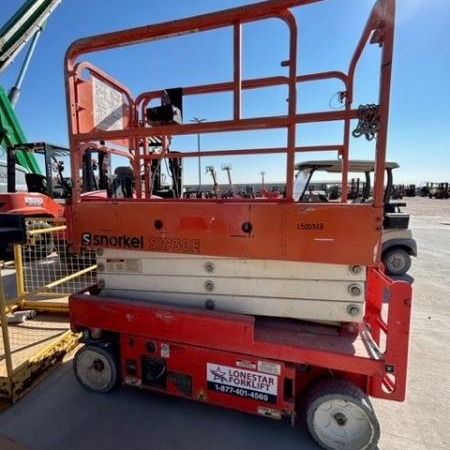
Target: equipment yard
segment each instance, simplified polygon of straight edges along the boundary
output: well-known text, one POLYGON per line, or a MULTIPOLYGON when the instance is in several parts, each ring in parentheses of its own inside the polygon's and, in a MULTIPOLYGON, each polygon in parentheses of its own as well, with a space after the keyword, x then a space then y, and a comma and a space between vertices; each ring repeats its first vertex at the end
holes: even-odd
MULTIPOLYGON (((395 65, 405 66, 393 38, 405 23, 396 17, 396 0, 371 0, 372 6, 360 15, 354 7, 324 0, 267 0, 195 15, 184 14, 147 21, 78 32, 65 43, 63 73, 66 98, 68 146, 26 140, 13 106, 43 24, 61 0, 27 0, 0 31, 0 73, 33 35, 17 81, 8 95, 0 85, 0 151, 6 159, 1 165, 7 190, 0 198, 0 272, 0 450, 151 449, 250 449, 401 450, 450 450, 450 351, 449 313, 447 304, 450 213, 448 183, 426 183, 427 192, 412 184, 395 186, 392 171, 404 166, 401 157, 389 162, 386 156, 409 148, 407 141, 388 135, 388 129, 401 130, 395 115, 401 90, 392 83, 395 65), (330 29, 329 19, 346 25, 335 34, 307 34, 330 29), (218 167, 227 174, 228 185, 220 185, 218 167), (253 170, 261 175, 261 188, 255 188, 253 170), (221 55, 219 65, 207 54, 221 55)), ((406 169, 412 181, 418 174, 406 169)))
MULTIPOLYGON (((298 420, 295 428, 291 428, 289 420, 277 421, 151 392, 143 392, 132 387, 118 387, 107 395, 89 393, 76 382, 72 368, 72 357, 69 357, 39 385, 16 404, 0 414, 0 449, 5 450, 60 450, 131 448, 135 450, 152 448, 169 449, 271 449, 276 448, 314 450, 319 448, 309 435, 303 420, 298 420)), ((416 197, 407 199, 412 229, 418 244, 418 259, 414 258, 410 273, 414 287, 410 344, 410 356, 406 403, 397 403, 374 399, 373 404, 382 426, 379 450, 447 450, 450 446, 450 429, 447 422, 450 412, 450 339, 448 298, 450 290, 448 274, 448 260, 450 256, 450 205, 448 201, 416 197)))

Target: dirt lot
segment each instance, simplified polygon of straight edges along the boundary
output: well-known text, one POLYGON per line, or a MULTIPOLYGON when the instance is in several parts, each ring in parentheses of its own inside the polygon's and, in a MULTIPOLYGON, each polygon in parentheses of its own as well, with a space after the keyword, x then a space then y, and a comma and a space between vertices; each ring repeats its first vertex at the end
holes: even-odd
MULTIPOLYGON (((82 389, 74 379, 70 359, 16 405, 0 415, 0 435, 8 436, 8 440, 0 438, 0 449, 54 450, 145 449, 202 449, 227 450, 249 449, 318 450, 301 423, 293 430, 287 422, 279 422, 170 397, 163 396, 128 388, 119 388, 107 395, 90 394, 82 389)), ((412 214, 411 225, 418 243, 419 257, 413 261, 411 273, 414 288, 408 395, 407 402, 398 403, 375 400, 374 405, 381 423, 382 433, 379 450, 448 450, 450 446, 450 318, 449 305, 450 283, 448 262, 450 258, 450 200, 433 200, 425 198, 408 198, 408 211, 412 214)))
POLYGON ((418 245, 418 258, 414 259, 410 273, 414 279, 413 286, 413 310, 410 345, 410 358, 407 402, 399 404, 374 401, 382 427, 382 436, 380 448, 384 450, 427 449, 450 449, 450 429, 449 425, 450 407, 450 281, 449 272, 450 250, 450 200, 440 200, 424 198, 404 198, 408 205, 406 209, 411 215, 411 226, 418 245))

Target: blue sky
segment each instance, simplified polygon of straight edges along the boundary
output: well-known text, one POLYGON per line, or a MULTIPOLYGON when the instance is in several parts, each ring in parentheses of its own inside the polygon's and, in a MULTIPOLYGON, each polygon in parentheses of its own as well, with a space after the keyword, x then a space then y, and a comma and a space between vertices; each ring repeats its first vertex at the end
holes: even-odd
MULTIPOLYGON (((450 0, 397 0, 397 16, 387 157, 400 163, 396 183, 420 183, 424 181, 450 181, 450 121, 448 104, 450 99, 450 0)), ((250 3, 244 0, 185 1, 167 0, 160 2, 141 0, 127 1, 125 9, 123 0, 63 0, 50 19, 42 35, 23 86, 16 110, 28 139, 66 144, 68 140, 63 75, 63 56, 71 42, 78 38, 110 31, 175 19, 250 3)), ((93 56, 92 60, 129 86, 135 95, 144 90, 230 80, 229 66, 225 64, 229 49, 226 32, 220 31, 204 37, 194 35, 175 43, 165 42, 149 47, 144 59, 132 48, 123 49, 118 55, 93 56)), ((333 69, 345 69, 368 12, 373 4, 373 0, 329 0, 321 4, 309 6, 297 14, 301 31, 299 69, 301 73, 333 69)), ((284 73, 278 62, 284 58, 285 29, 277 22, 244 28, 244 78, 284 73)), ((233 179, 237 182, 256 182, 261 171, 266 171, 266 182, 278 182, 282 177, 278 163, 266 156, 256 165, 243 160, 214 162, 220 171, 220 163, 233 163, 233 179)), ((185 121, 195 116, 212 120, 226 116, 230 101, 226 96, 218 96, 213 103, 200 99, 186 103, 185 121)), ((252 92, 245 95, 243 113, 249 115, 264 112, 267 104, 277 100, 279 112, 283 114, 284 89, 275 89, 265 93, 252 92)), ((300 95, 302 111, 313 110, 334 101, 332 96, 340 87, 331 83, 314 90, 305 89, 300 95)), ((326 129, 311 127, 301 131, 301 143, 333 143, 338 130, 331 126, 326 129)), ((362 66, 362 75, 357 81, 363 102, 376 101, 370 94, 377 68, 369 62, 362 66)), ((247 145, 280 145, 278 132, 267 132, 235 137, 247 145)), ((233 145, 233 139, 212 135, 202 135, 202 148, 227 148, 233 145)), ((7 89, 14 83, 25 51, 0 77, 0 85, 7 89)), ((20 0, 3 0, 0 12, 0 24, 4 23, 24 1, 20 0)), ((192 136, 178 141, 180 148, 196 149, 196 137, 192 136)), ((357 142, 352 157, 362 159, 370 158, 363 145, 357 142)), ((202 169, 211 161, 202 161, 202 169)), ((312 159, 318 155, 308 155, 307 159, 312 159)), ((224 172, 219 180, 225 182, 224 172)))

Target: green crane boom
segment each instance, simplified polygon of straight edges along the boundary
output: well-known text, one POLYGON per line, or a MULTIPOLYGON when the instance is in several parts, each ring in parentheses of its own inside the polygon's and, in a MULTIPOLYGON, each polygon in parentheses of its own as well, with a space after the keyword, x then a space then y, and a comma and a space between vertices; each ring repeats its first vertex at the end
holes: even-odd
MULTIPOLYGON (((22 128, 12 107, 7 94, 5 90, 0 85, 0 145, 5 148, 7 148, 18 144, 27 142, 25 135, 22 128)), ((27 168, 34 173, 42 173, 36 160, 32 154, 28 152, 17 152, 17 162, 22 166, 27 168)))
MULTIPOLYGON (((46 20, 62 0, 27 0, 0 29, 0 74, 5 70, 31 38, 33 40, 23 65, 16 84, 8 95, 0 85, 0 145, 4 148, 28 142, 13 107, 18 95, 20 86, 22 82, 35 46, 36 41, 46 20)), ((33 154, 22 152, 17 155, 17 162, 35 173, 42 173, 33 154)))

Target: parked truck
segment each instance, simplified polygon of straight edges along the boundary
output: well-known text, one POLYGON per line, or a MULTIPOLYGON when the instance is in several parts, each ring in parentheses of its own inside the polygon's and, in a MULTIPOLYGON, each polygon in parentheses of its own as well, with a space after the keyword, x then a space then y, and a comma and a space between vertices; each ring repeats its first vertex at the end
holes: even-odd
MULTIPOLYGON (((382 236, 382 252, 381 259, 389 276, 404 276, 411 267, 411 256, 417 256, 417 244, 409 227, 409 215, 401 209, 407 206, 405 202, 392 202, 392 195, 394 188, 392 171, 400 167, 396 162, 385 162, 386 179, 384 197, 384 214, 382 236)), ((339 178, 340 184, 342 176, 342 160, 312 160, 296 164, 296 182, 294 191, 299 202, 308 202, 315 199, 324 202, 330 201, 326 194, 318 195, 316 191, 311 190, 315 175, 321 177, 325 174, 332 174, 339 178)), ((349 189, 349 197, 353 203, 369 203, 373 200, 372 193, 372 178, 375 168, 375 162, 364 160, 349 160, 348 165, 348 172, 354 177, 356 173, 362 178, 361 189, 349 189)))
MULTIPOLYGON (((406 393, 408 345, 412 290, 408 283, 387 278, 381 265, 385 166, 395 10, 395 0, 376 0, 345 71, 298 73, 298 46, 297 8, 325 2, 314 0, 270 0, 232 9, 75 40, 66 53, 65 71, 73 188, 69 215, 69 237, 73 249, 96 249, 98 280, 89 290, 71 295, 69 302, 71 326, 85 345, 76 353, 73 364, 76 378, 88 391, 108 393, 117 383, 152 390, 294 423, 299 413, 304 413, 310 434, 325 449, 376 449, 381 430, 369 397, 403 401, 406 393), (182 81, 185 70, 168 69, 180 77, 179 87, 156 86, 157 80, 154 64, 136 96, 125 86, 128 80, 136 88, 136 78, 120 81, 88 60, 90 55, 122 51, 132 45, 138 56, 128 75, 144 72, 152 46, 166 40, 174 51, 193 44, 192 34, 211 40, 216 32, 229 38, 228 78, 199 85, 185 85, 182 81), (343 192, 347 192, 350 140, 365 136, 372 147, 375 169, 372 203, 351 203, 344 194, 338 202, 297 202, 294 196, 294 167, 300 153, 326 150, 342 158, 343 192), (182 195, 183 174, 192 158, 214 158, 222 163, 253 160, 252 168, 267 154, 282 160, 286 192, 276 198, 201 196, 195 198, 182 195), (242 41, 248 27, 269 25, 275 20, 286 27, 285 46, 279 49, 282 63, 278 73, 244 76, 242 41), (265 129, 282 130, 280 146, 248 148, 237 138, 235 148, 193 149, 177 144, 179 136, 217 133, 254 132, 265 129), (95 149, 128 161, 114 178, 109 171, 107 179, 112 185, 104 198, 82 195, 82 158, 95 149), (330 80, 341 84, 342 108, 299 113, 297 91, 310 82, 315 86, 330 80), (364 50, 373 43, 379 50, 379 87, 363 105, 354 105, 354 98, 363 99, 354 82, 364 50), (200 122, 183 121, 184 103, 199 96, 213 99, 204 103, 215 109, 215 95, 225 92, 233 105, 225 118, 200 122), (325 145, 298 145, 298 124, 342 122, 342 140, 325 145), (268 102, 272 112, 259 115, 258 107, 241 112, 251 90, 285 88, 280 104, 268 102), (158 196, 153 189, 163 167, 173 182, 172 195, 158 196), (352 133, 351 124, 356 118, 359 123, 352 133)), ((116 58, 118 72, 126 78, 121 56, 116 58)), ((215 117, 205 110, 200 117, 215 117)))

